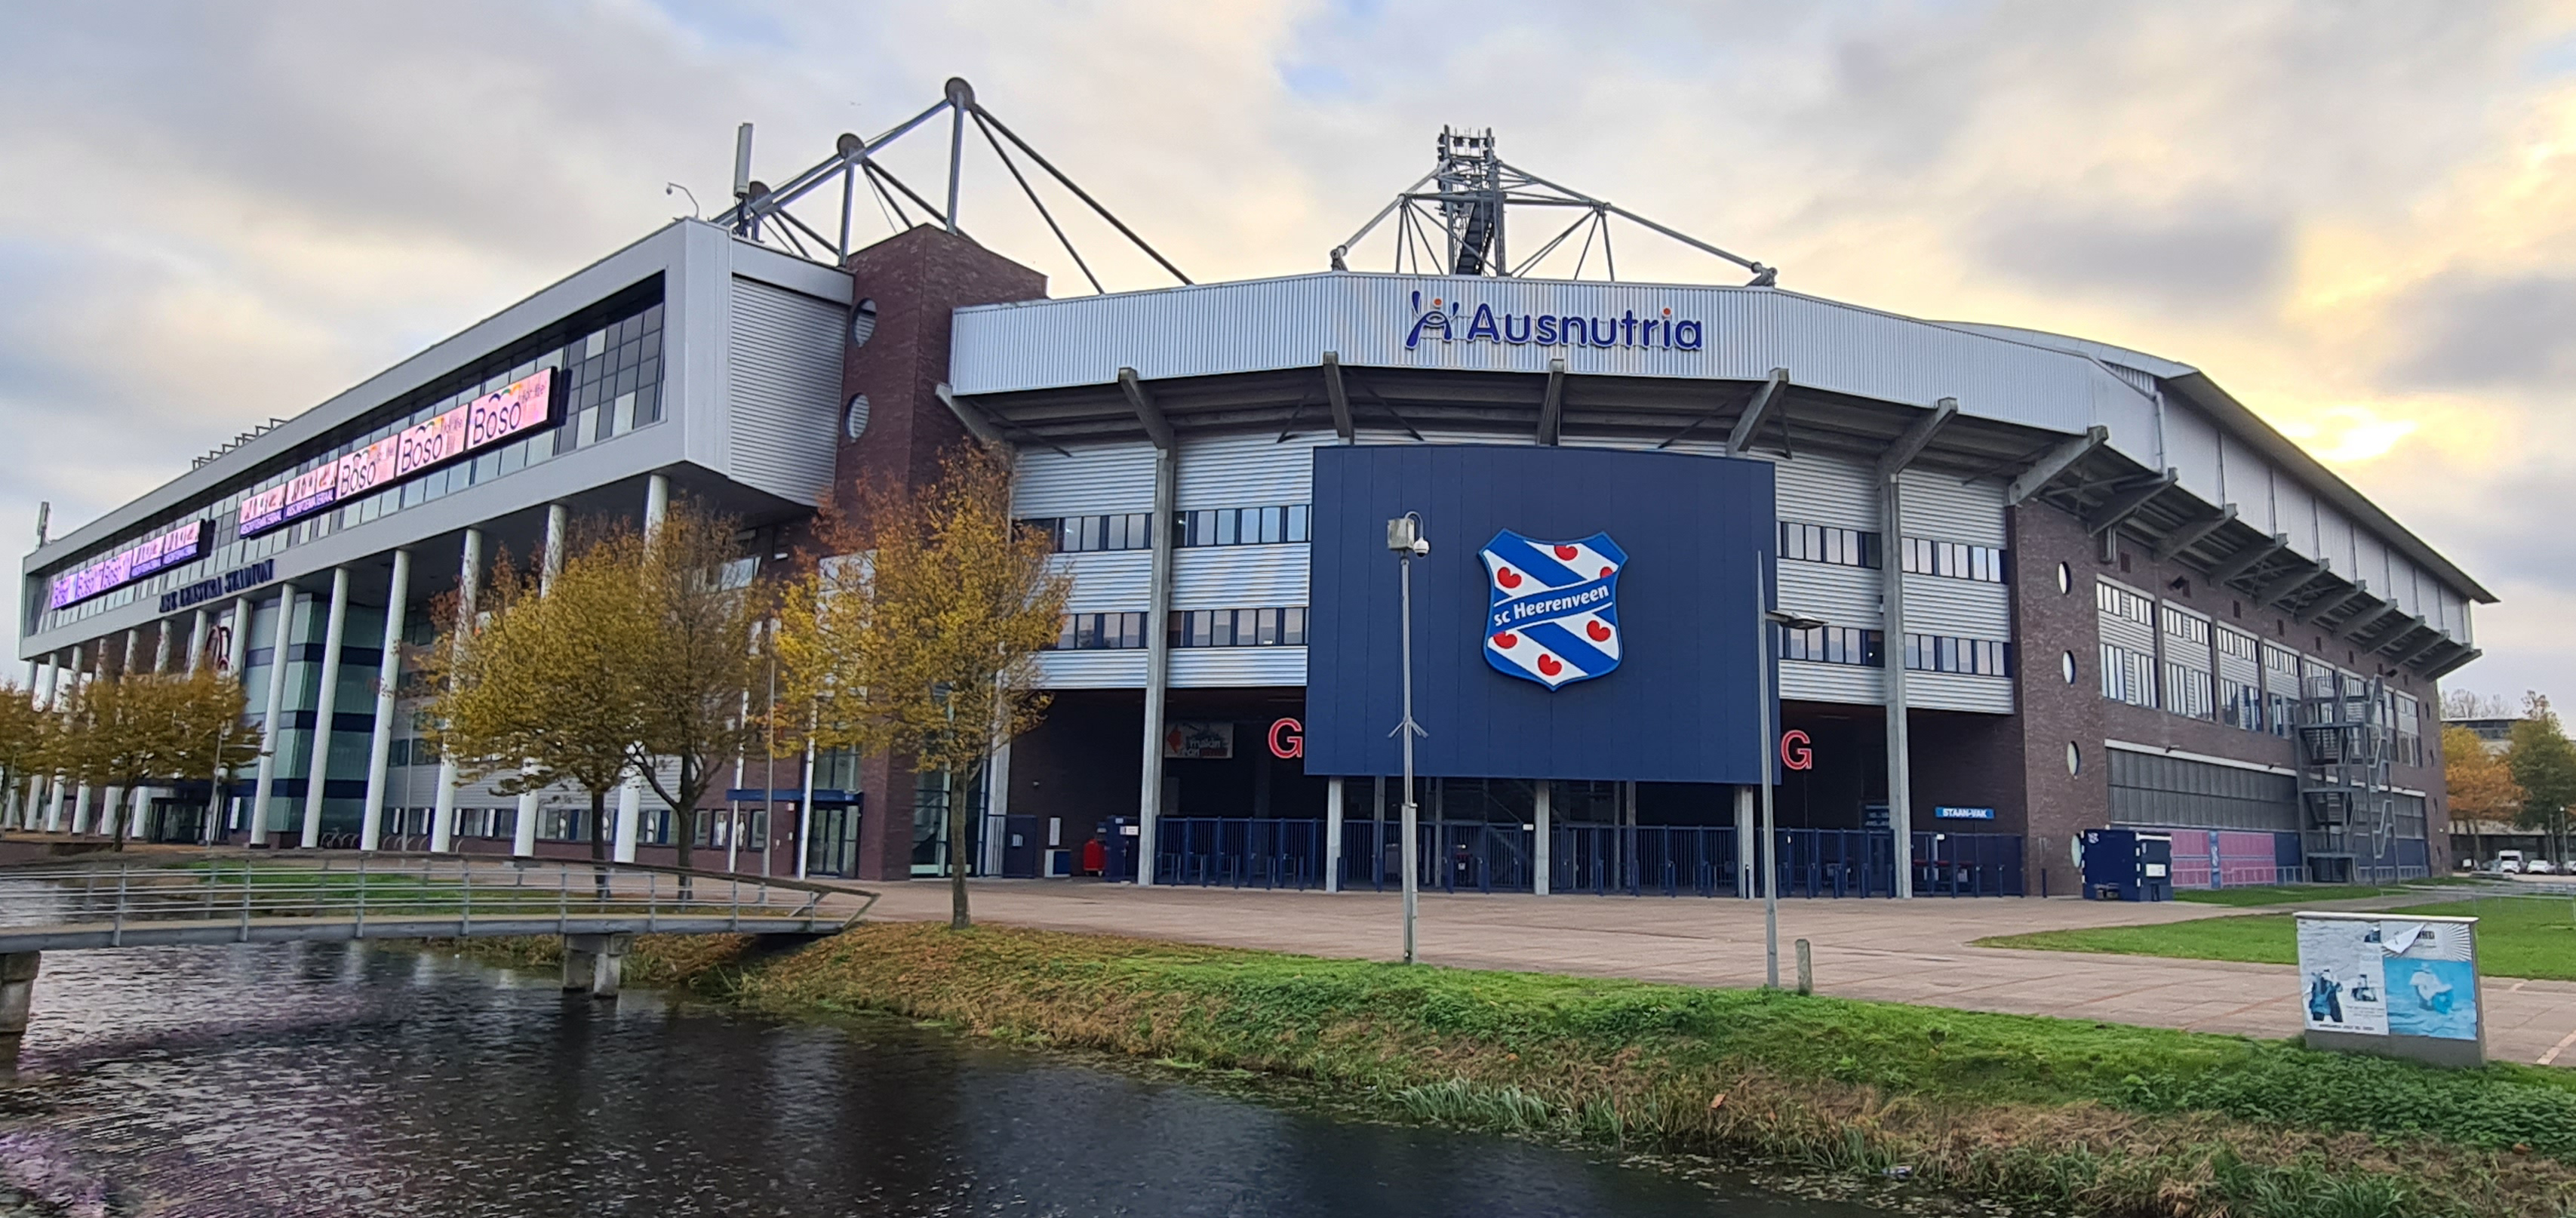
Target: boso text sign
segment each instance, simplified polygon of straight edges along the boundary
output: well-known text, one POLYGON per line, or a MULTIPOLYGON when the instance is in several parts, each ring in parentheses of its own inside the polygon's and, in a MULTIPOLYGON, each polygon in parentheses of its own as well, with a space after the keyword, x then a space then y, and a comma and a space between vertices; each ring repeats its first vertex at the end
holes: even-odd
POLYGON ((1400 773, 1399 743, 1387 734, 1401 712, 1398 563, 1386 544, 1388 519, 1417 512, 1432 550, 1412 564, 1416 718, 1430 734, 1417 743, 1417 772, 1435 776, 1706 782, 1756 782, 1768 749, 1756 713, 1761 601, 1777 533, 1770 463, 1676 454, 1526 445, 1326 446, 1315 451, 1305 770, 1319 775, 1400 773))

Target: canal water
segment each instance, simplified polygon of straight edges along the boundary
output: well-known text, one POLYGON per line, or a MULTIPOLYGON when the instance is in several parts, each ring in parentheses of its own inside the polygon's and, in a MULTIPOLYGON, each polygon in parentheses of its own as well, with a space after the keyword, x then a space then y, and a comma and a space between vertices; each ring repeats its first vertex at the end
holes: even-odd
POLYGON ((763 1020, 632 990, 615 1003, 559 994, 550 976, 493 969, 440 954, 340 945, 281 944, 218 949, 139 949, 48 954, 17 1078, 0 1086, 0 1214, 215 1216, 479 1215, 509 1218, 569 1216, 1264 1215, 1358 1218, 1584 1215, 1852 1218, 1875 1210, 1764 1191, 1728 1176, 1495 1137, 1337 1118, 1312 1105, 1058 1055, 996 1047, 887 1018, 814 1025, 763 1020))

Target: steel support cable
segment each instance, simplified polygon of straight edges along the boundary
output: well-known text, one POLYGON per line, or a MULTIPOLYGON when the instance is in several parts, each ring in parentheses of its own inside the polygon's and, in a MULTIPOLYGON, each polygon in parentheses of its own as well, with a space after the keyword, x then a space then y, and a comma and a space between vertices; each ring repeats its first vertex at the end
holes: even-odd
MULTIPOLYGON (((805 171, 758 199, 741 201, 717 217, 715 222, 729 227, 760 215, 764 205, 771 208, 782 207, 793 202, 852 161, 848 153, 837 153, 805 171)), ((910 131, 948 107, 950 103, 943 98, 912 118, 890 129, 875 140, 861 142, 858 159, 864 163, 867 151, 877 148, 910 131)))
POLYGON ((970 101, 969 106, 1041 167, 1184 285, 1194 283, 1186 275, 1063 173, 979 103, 970 101))
POLYGON ((1098 295, 1106 295, 1105 290, 1073 244, 1016 165, 981 113, 975 113, 974 118, 977 126, 1004 166, 1041 216, 1098 295))
POLYGON ((1579 280, 1583 267, 1587 264, 1589 251, 1601 225, 1606 222, 1601 213, 1595 211, 1588 216, 1590 223, 1586 225, 1585 238, 1572 278, 1579 280))
POLYGON ((1514 277, 1519 277, 1534 268, 1574 233, 1592 218, 1588 215, 1580 216, 1511 272, 1514 277))
MULTIPOLYGON (((922 197, 889 171, 872 160, 864 162, 864 167, 871 173, 880 177, 893 186, 942 226, 946 227, 948 222, 945 214, 922 197)), ((967 235, 961 227, 954 230, 959 236, 967 235)))

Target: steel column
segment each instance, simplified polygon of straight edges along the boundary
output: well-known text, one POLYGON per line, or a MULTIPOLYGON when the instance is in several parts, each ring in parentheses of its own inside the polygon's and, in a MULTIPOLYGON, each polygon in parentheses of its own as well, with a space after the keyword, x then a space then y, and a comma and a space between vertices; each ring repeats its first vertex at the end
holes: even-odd
POLYGON ((1164 719, 1169 677, 1169 609, 1172 597, 1177 466, 1176 444, 1162 443, 1155 449, 1153 511, 1150 523, 1151 548, 1140 790, 1137 884, 1150 887, 1157 855, 1157 824, 1162 808, 1164 719))
POLYGON ((252 803, 244 818, 248 845, 256 847, 262 844, 274 782, 287 666, 292 623, 299 594, 291 584, 282 586, 272 642, 272 660, 262 725, 262 742, 257 764, 252 803))
MULTIPOLYGON (((454 849, 455 809, 459 772, 453 757, 442 751, 434 801, 430 850, 435 853, 454 849)), ((457 632, 458 642, 473 622, 475 601, 480 577, 482 534, 480 528, 468 528, 463 533, 460 565, 457 632)))

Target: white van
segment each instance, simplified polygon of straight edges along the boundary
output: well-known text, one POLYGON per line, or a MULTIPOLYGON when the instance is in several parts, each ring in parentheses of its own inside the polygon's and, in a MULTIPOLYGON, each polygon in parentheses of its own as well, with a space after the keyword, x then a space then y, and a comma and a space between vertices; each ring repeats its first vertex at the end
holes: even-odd
POLYGON ((2500 873, 2522 873, 2525 868, 2525 858, 2523 852, 2516 850, 2498 850, 2493 861, 2493 869, 2500 873))

